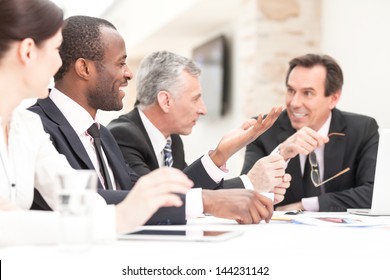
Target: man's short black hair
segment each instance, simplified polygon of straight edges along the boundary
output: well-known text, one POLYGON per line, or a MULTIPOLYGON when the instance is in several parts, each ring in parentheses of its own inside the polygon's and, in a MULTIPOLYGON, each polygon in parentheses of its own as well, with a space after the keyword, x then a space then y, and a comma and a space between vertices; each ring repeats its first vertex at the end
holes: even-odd
POLYGON ((65 20, 62 32, 63 40, 60 49, 60 54, 63 64, 54 77, 55 81, 62 79, 69 70, 69 68, 78 58, 83 58, 98 62, 102 61, 104 57, 104 44, 101 38, 101 32, 100 28, 104 26, 105 27, 111 28, 116 30, 115 26, 106 20, 98 18, 86 16, 72 16, 65 20))

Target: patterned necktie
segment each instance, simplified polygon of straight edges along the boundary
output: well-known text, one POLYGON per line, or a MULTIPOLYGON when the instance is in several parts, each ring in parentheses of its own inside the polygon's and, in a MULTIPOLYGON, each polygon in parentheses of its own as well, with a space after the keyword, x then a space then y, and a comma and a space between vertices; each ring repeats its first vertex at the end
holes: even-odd
POLYGON ((167 139, 167 142, 163 150, 164 154, 164 162, 165 166, 170 167, 172 167, 173 163, 172 149, 171 146, 171 138, 167 139))
POLYGON ((99 129, 96 123, 94 123, 87 131, 89 135, 93 137, 94 141, 94 144, 97 155, 98 161, 99 161, 100 173, 104 180, 104 184, 107 190, 108 189, 113 189, 110 176, 102 153, 101 142, 99 129))

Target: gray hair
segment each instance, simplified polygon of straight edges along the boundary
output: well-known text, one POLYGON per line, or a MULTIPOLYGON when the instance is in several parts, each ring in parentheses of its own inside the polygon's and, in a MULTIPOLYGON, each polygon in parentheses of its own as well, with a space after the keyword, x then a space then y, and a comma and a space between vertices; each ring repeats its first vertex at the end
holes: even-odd
POLYGON ((201 72, 200 68, 191 59, 166 51, 161 51, 153 53, 142 60, 137 73, 136 83, 137 93, 137 97, 136 106, 138 106, 142 109, 153 104, 156 101, 158 92, 165 90, 169 92, 176 97, 180 94, 180 88, 185 85, 182 74, 184 70, 193 77, 199 77, 201 72))

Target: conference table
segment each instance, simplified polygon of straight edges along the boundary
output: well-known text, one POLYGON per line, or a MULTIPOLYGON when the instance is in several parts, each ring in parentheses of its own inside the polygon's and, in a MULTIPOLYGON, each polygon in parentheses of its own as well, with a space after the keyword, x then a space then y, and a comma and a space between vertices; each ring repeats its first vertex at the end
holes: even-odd
POLYGON ((183 230, 195 232, 209 231, 238 231, 239 235, 226 241, 195 241, 189 237, 187 241, 143 240, 118 240, 93 245, 88 248, 74 248, 66 250, 56 245, 16 246, 1 248, 0 255, 2 262, 1 272, 5 279, 283 279, 287 278, 294 279, 390 279, 390 217, 366 217, 353 215, 346 213, 304 213, 293 215, 287 215, 283 212, 275 212, 272 220, 268 223, 263 222, 255 225, 239 225, 234 221, 207 216, 189 220, 187 225, 175 226, 144 226, 139 229, 179 231, 183 230))

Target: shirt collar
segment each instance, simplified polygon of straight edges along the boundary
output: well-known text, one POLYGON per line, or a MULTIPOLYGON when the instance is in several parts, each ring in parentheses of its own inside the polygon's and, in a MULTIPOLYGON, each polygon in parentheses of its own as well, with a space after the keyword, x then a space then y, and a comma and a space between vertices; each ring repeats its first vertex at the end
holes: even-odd
POLYGON ((94 120, 91 116, 85 109, 72 99, 67 96, 54 87, 50 93, 49 97, 55 104, 63 114, 72 127, 79 136, 85 133, 88 128, 95 122, 99 124, 96 119, 94 120))
POLYGON ((318 133, 322 136, 327 136, 329 133, 330 126, 332 115, 332 111, 329 115, 329 116, 325 122, 322 126, 318 131, 318 133))
POLYGON ((154 150, 156 154, 156 155, 160 154, 163 150, 167 142, 167 140, 158 128, 153 125, 152 123, 141 110, 137 109, 139 112, 141 120, 144 126, 146 131, 148 134, 152 144, 154 150))

